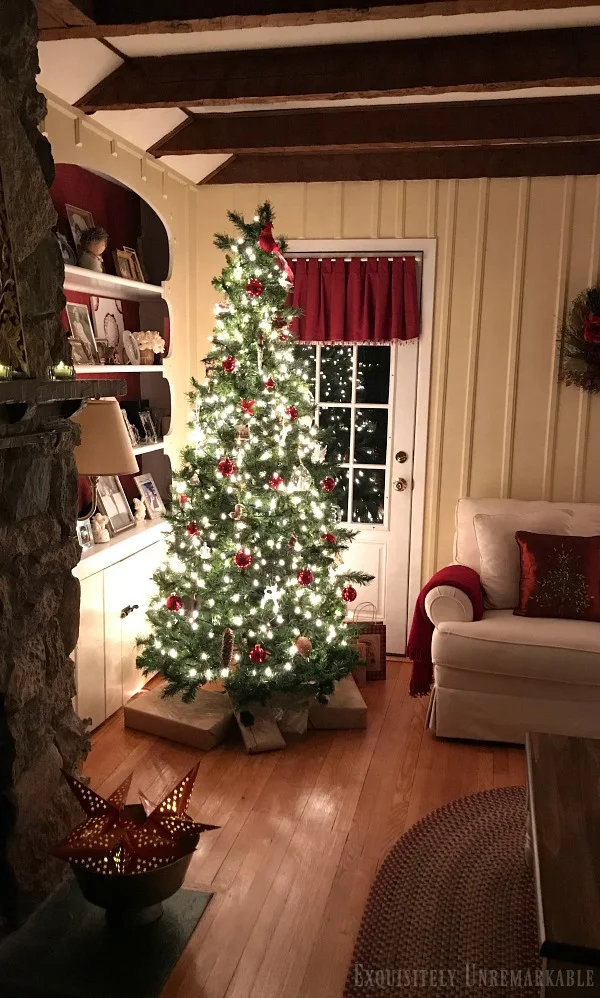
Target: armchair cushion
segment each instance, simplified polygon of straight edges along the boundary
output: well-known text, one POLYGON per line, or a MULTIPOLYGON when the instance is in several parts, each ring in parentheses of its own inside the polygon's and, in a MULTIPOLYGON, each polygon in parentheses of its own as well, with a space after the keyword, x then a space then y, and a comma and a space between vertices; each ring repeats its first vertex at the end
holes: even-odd
POLYGON ((454 621, 471 622, 474 618, 473 604, 465 592, 455 586, 441 585, 429 590, 425 598, 425 610, 430 621, 436 626, 443 622, 454 621))

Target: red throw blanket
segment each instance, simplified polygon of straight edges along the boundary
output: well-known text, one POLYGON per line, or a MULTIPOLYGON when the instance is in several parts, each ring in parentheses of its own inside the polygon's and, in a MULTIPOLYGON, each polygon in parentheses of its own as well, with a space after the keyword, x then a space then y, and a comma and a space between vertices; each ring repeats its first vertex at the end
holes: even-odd
POLYGON ((414 697, 423 696, 429 693, 433 678, 433 667, 431 653, 431 645, 434 629, 434 625, 427 615, 425 608, 425 598, 432 589, 443 585, 458 588, 467 595, 473 605, 474 619, 479 620, 483 615, 483 595, 479 575, 469 567, 453 564, 438 571, 421 590, 416 603, 406 654, 413 664, 410 687, 410 695, 414 697))

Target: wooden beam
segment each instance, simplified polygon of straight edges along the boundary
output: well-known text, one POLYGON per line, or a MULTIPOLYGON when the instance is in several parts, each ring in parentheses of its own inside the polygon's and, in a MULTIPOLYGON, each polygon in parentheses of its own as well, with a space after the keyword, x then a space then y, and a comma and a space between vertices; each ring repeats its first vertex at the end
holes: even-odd
POLYGON ((206 180, 206 184, 261 184, 418 179, 459 179, 485 177, 592 175, 600 173, 600 142, 559 145, 502 146, 406 150, 378 153, 333 153, 329 155, 253 155, 239 156, 227 163, 217 175, 206 180))
POLYGON ((38 11, 38 21, 40 29, 40 36, 49 31, 61 30, 47 27, 49 21, 62 26, 62 30, 67 32, 73 29, 80 28, 86 30, 95 30, 97 26, 94 20, 93 0, 36 0, 36 7, 38 11))
POLYGON ((600 139, 600 95, 555 98, 403 105, 328 109, 209 114, 195 114, 149 149, 155 156, 203 153, 228 153, 236 154, 300 152, 377 151, 428 146, 455 146, 522 143, 535 141, 564 142, 585 139, 600 139))
POLYGON ((101 110, 206 105, 275 101, 395 96, 444 93, 450 91, 485 92, 543 86, 568 86, 600 84, 600 27, 428 38, 360 44, 286 48, 261 51, 223 51, 198 54, 130 59, 79 100, 78 107, 89 113, 101 110))
MULTIPOLYGON (((110 3, 98 3, 98 24, 51 28, 46 26, 41 29, 40 40, 53 40, 72 37, 106 37, 139 34, 171 34, 319 24, 365 22, 387 19, 398 19, 471 14, 485 14, 509 11, 567 9, 574 6, 573 0, 424 0, 417 2, 405 0, 375 5, 340 6, 339 1, 309 4, 301 2, 280 0, 277 11, 273 11, 274 4, 264 0, 245 3, 240 0, 221 3, 212 0, 209 12, 205 3, 202 17, 198 17, 198 0, 158 0, 152 3, 141 4, 138 0, 114 0, 110 3)), ((576 7, 597 6, 597 0, 576 0, 576 7)))

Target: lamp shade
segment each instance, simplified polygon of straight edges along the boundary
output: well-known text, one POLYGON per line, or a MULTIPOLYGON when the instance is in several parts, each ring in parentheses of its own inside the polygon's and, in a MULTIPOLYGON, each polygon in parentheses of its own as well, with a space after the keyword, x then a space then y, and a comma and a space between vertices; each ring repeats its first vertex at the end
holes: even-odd
POLYGON ((105 398, 97 400, 92 400, 72 418, 81 428, 81 442, 74 451, 78 474, 90 476, 133 474, 138 473, 138 466, 125 425, 120 407, 116 398, 105 398))

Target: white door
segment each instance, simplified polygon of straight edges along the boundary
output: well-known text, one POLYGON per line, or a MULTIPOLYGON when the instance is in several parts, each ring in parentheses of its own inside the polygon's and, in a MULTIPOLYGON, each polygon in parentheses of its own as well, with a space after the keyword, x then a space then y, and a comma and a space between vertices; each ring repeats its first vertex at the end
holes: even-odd
POLYGON ((344 555, 344 568, 366 571, 375 577, 367 587, 361 587, 356 602, 348 606, 361 618, 368 618, 374 612, 376 618, 387 623, 387 652, 405 654, 409 592, 409 561, 411 545, 412 482, 419 341, 389 346, 307 346, 314 367, 314 388, 320 426, 334 432, 333 452, 343 468, 344 493, 340 501, 340 520, 359 531, 350 548, 344 555), (371 602, 375 608, 359 607, 363 602, 371 602))

